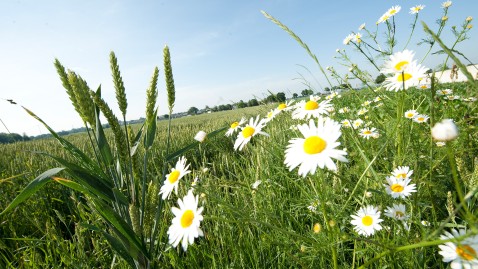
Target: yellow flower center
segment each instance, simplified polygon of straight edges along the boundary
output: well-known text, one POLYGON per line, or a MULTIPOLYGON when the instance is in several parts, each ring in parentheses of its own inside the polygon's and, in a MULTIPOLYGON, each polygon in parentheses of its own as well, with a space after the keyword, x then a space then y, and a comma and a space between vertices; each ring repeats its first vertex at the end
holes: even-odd
POLYGON ((278 106, 279 111, 280 110, 284 109, 288 106, 286 104, 282 103, 278 106))
POLYGON ((255 129, 254 128, 250 126, 246 126, 242 131, 242 134, 244 138, 248 138, 252 136, 255 132, 255 129))
POLYGON ((475 259, 476 259, 477 255, 476 251, 471 247, 468 245, 459 245, 461 246, 457 246, 456 251, 457 254, 462 258, 468 261, 475 259))
POLYGON ((397 13, 397 10, 394 9, 390 11, 390 15, 393 15, 397 13))
POLYGON ((396 217, 398 218, 402 218, 405 214, 404 213, 400 211, 396 211, 395 214, 396 217))
POLYGON ((400 62, 395 65, 395 70, 400 71, 401 71, 410 63, 407 61, 402 61, 400 62))
POLYGON ((408 73, 401 73, 403 74, 399 74, 397 80, 400 82, 406 81, 412 78, 412 75, 408 73))
POLYGON ((178 179, 180 175, 180 171, 176 170, 174 171, 172 171, 169 175, 168 179, 171 184, 175 183, 178 179))
POLYGON ((368 226, 372 225, 373 221, 373 218, 372 217, 367 215, 368 216, 363 217, 362 220, 362 224, 366 226, 368 226))
POLYGON ((233 122, 230 127, 232 129, 236 128, 239 124, 239 122, 235 121, 237 122, 233 122))
POLYGON ((314 110, 319 108, 319 104, 315 101, 311 100, 307 102, 305 106, 305 109, 308 110, 314 110))
POLYGON ((303 146, 304 150, 307 154, 316 154, 321 152, 325 149, 327 145, 326 141, 321 138, 317 136, 311 136, 306 139, 303 146))
POLYGON ((398 184, 394 184, 389 188, 394 192, 401 192, 405 189, 404 188, 402 185, 398 184))
POLYGON ((321 225, 318 223, 316 223, 313 228, 314 233, 319 233, 321 229, 321 225))
POLYGON ((414 115, 414 113, 410 112, 408 113, 407 114, 407 118, 412 118, 414 115))
POLYGON ((194 214, 192 210, 186 210, 183 214, 180 220, 180 223, 183 228, 185 228, 189 227, 192 223, 194 218, 194 214))
POLYGON ((396 178, 400 179, 401 178, 405 179, 407 177, 407 173, 401 173, 399 174, 398 175, 397 173, 396 178))
POLYGON ((418 116, 417 121, 424 121, 424 118, 423 117, 419 117, 418 116))
POLYGON ((369 134, 373 133, 369 130, 365 130, 364 132, 363 130, 363 134, 367 135, 371 135, 369 134))

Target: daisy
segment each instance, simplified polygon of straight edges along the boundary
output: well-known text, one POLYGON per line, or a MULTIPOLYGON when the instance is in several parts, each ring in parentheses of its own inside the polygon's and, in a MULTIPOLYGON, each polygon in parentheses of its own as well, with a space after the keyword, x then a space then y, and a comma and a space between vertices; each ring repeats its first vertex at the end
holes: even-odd
POLYGON ((398 91, 402 89, 408 89, 409 87, 418 86, 420 81, 425 76, 426 68, 420 65, 415 62, 410 62, 407 66, 404 71, 396 73, 391 77, 387 77, 383 85, 387 90, 392 91, 398 91))
POLYGON ((201 130, 202 131, 200 131, 195 135, 194 139, 199 142, 201 143, 204 142, 207 137, 207 133, 201 130))
POLYGON ((274 117, 282 111, 280 110, 276 108, 277 109, 273 109, 267 113, 266 118, 264 118, 264 121, 267 122, 271 121, 274 117))
POLYGON ((392 196, 392 198, 404 198, 411 195, 412 192, 416 192, 415 186, 417 185, 408 183, 412 180, 410 178, 406 179, 398 179, 395 177, 387 177, 387 184, 383 184, 386 188, 386 192, 392 196))
POLYGON ((373 102, 368 100, 366 101, 365 102, 360 105, 362 106, 368 106, 373 102))
POLYGON ((351 110, 347 107, 344 107, 339 109, 339 113, 346 113, 350 111, 351 110))
POLYGON ((452 262, 450 267, 454 269, 463 268, 469 269, 478 268, 478 235, 469 236, 465 238, 460 241, 456 238, 466 236, 465 230, 461 229, 458 230, 452 229, 451 232, 444 232, 444 234, 440 236, 440 239, 446 240, 453 239, 457 239, 438 246, 440 249, 439 254, 443 256, 443 262, 452 262))
POLYGON ((257 190, 258 186, 263 182, 260 180, 258 180, 254 182, 251 187, 253 188, 251 189, 257 190))
POLYGON ((441 8, 448 8, 452 5, 452 1, 447 1, 443 2, 441 6, 443 7, 441 8))
POLYGON ((349 128, 351 127, 351 123, 350 120, 346 119, 342 120, 341 123, 342 127, 349 128))
POLYGON ((285 111, 286 111, 292 108, 292 104, 294 103, 294 100, 289 100, 291 101, 288 101, 284 103, 279 104, 277 108, 276 109, 280 111, 284 110, 285 111))
POLYGON ((389 15, 389 17, 391 17, 397 14, 401 9, 401 7, 397 5, 398 6, 394 6, 390 8, 387 12, 389 15))
POLYGON ((298 126, 299 130, 305 138, 295 138, 290 140, 285 153, 285 160, 284 162, 291 172, 295 168, 300 165, 298 172, 301 176, 305 177, 309 173, 313 175, 318 167, 322 169, 326 167, 331 170, 336 170, 337 168, 332 159, 336 159, 343 162, 348 162, 344 155, 348 154, 343 150, 336 149, 341 143, 337 141, 341 134, 339 124, 329 118, 325 118, 319 117, 316 126, 313 120, 309 120, 309 124, 303 124, 298 126))
POLYGON ((407 67, 413 62, 414 52, 409 50, 405 50, 403 51, 397 52, 390 56, 390 59, 385 63, 385 67, 380 72, 384 74, 395 73, 400 73, 406 70, 407 67))
POLYGON ((431 130, 431 134, 434 139, 438 141, 442 141, 442 142, 454 140, 458 135, 459 133, 458 128, 455 124, 452 119, 445 119, 440 122, 435 124, 435 125, 431 130))
POLYGON ((182 200, 178 199, 179 208, 175 207, 172 208, 172 212, 174 216, 172 223, 167 232, 169 239, 169 244, 172 244, 174 248, 181 242, 182 247, 185 252, 188 246, 189 245, 194 243, 194 239, 204 235, 202 230, 200 228, 200 223, 203 219, 202 213, 203 207, 198 208, 198 196, 194 196, 191 189, 188 193, 182 200))
POLYGON ((355 35, 353 33, 348 35, 347 35, 343 41, 344 46, 345 45, 349 45, 350 41, 352 41, 353 40, 355 35))
POLYGON ((393 206, 391 207, 387 207, 387 209, 385 211, 385 215, 391 218, 402 221, 406 221, 409 217, 406 213, 406 210, 405 205, 401 204, 393 204, 393 206))
POLYGON ((232 123, 230 126, 230 127, 226 133, 225 134, 226 136, 230 136, 240 128, 246 121, 246 119, 245 118, 241 118, 241 119, 238 123, 237 121, 232 123))
POLYGON ((409 170, 411 169, 407 166, 398 166, 400 167, 396 168, 391 172, 393 176, 397 179, 409 179, 413 173, 413 170, 409 170))
POLYGON ((377 210, 379 209, 369 205, 370 206, 363 207, 358 210, 356 214, 351 216, 353 219, 350 223, 355 226, 354 229, 359 235, 369 236, 382 229, 381 225, 379 223, 383 221, 380 217, 381 212, 377 210))
POLYGON ((235 150, 239 149, 241 151, 246 144, 250 141, 252 137, 258 134, 269 136, 267 133, 260 131, 265 127, 265 123, 264 119, 259 120, 259 115, 257 115, 255 122, 253 117, 250 118, 249 122, 246 126, 242 128, 241 132, 239 133, 234 145, 235 150))
POLYGON ((369 111, 365 108, 361 108, 357 113, 357 115, 363 115, 369 111))
POLYGON ((427 121, 429 118, 429 116, 420 114, 418 114, 413 118, 413 122, 414 121, 418 123, 422 123, 427 122, 427 121))
POLYGON ((364 123, 363 120, 360 119, 356 119, 352 124, 355 130, 356 129, 358 128, 364 123))
POLYGON ((455 100, 459 100, 460 98, 460 96, 458 95, 448 95, 444 97, 446 98, 446 99, 451 101, 455 100))
POLYGON ((367 139, 367 140, 371 137, 377 137, 378 133, 376 129, 377 128, 367 128, 369 127, 361 129, 359 135, 367 139))
POLYGON ((419 84, 418 86, 418 90, 419 89, 425 90, 430 88, 430 84, 425 84, 427 83, 423 84, 419 84))
POLYGON ((296 108, 292 113, 292 118, 295 119, 309 119, 312 117, 317 118, 321 115, 324 114, 328 114, 328 113, 327 109, 331 107, 330 100, 325 100, 319 103, 318 102, 315 97, 311 96, 309 101, 302 101, 298 103, 296 108))
POLYGON ((424 6, 426 5, 418 5, 416 6, 415 6, 411 8, 410 9, 410 14, 417 14, 426 7, 424 6))
POLYGON ((353 40, 358 43, 362 43, 361 42, 362 35, 359 33, 358 33, 354 35, 354 39, 353 40))
POLYGON ((442 147, 446 145, 446 143, 444 142, 436 142, 436 146, 438 147, 442 147))
POLYGON ((478 99, 474 97, 467 97, 469 98, 464 98, 463 101, 470 102, 474 102, 478 99))
POLYGON ((412 119, 417 115, 418 115, 418 112, 415 110, 409 110, 404 113, 405 118, 412 119))
POLYGON ((375 102, 379 102, 383 99, 382 98, 378 96, 372 101, 375 102))
POLYGON ((436 93, 438 95, 449 95, 453 94, 453 90, 449 89, 443 89, 441 90, 437 90, 436 93))
POLYGON ((386 13, 382 15, 376 23, 377 24, 379 24, 387 21, 390 17, 390 16, 387 11, 386 13))
POLYGON ((359 26, 358 30, 361 31, 361 30, 365 29, 366 24, 364 23, 363 23, 359 26))
POLYGON ((173 188, 176 194, 177 194, 179 180, 187 174, 188 174, 192 171, 188 170, 190 164, 186 164, 187 160, 183 155, 177 162, 175 166, 175 168, 171 168, 171 172, 170 173, 166 175, 166 179, 163 184, 163 185, 160 190, 159 194, 162 194, 162 199, 164 200, 168 198, 173 190, 173 188))

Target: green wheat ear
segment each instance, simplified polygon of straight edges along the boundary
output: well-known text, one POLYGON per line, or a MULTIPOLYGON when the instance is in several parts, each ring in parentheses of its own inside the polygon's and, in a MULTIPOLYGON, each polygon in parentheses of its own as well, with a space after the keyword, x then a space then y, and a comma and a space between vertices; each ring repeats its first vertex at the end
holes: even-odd
POLYGON ((173 76, 171 62, 170 54, 168 46, 165 46, 164 51, 163 49, 164 59, 164 68, 166 84, 166 88, 168 97, 168 104, 170 112, 171 113, 175 103, 175 89, 173 76))
POLYGON ((121 75, 117 61, 117 59, 113 51, 110 54, 110 65, 112 73, 114 86, 115 87, 116 97, 120 110, 121 111, 123 116, 126 115, 127 106, 127 102, 124 84, 121 75))
POLYGON ((90 90, 85 80, 84 80, 78 75, 72 71, 69 70, 67 75, 70 86, 75 97, 76 103, 75 109, 76 109, 83 121, 88 123, 94 128, 96 125, 95 108, 94 103, 89 93, 90 90))
POLYGON ((154 111, 155 109, 158 92, 157 91, 157 84, 159 69, 155 66, 151 80, 149 88, 147 90, 146 114, 146 119, 149 123, 153 121, 154 119, 154 111))
POLYGON ((73 89, 69 81, 67 73, 64 67, 59 61, 58 59, 55 59, 54 64, 58 74, 59 74, 62 84, 66 91, 76 111, 79 113, 79 109, 76 97, 73 89))

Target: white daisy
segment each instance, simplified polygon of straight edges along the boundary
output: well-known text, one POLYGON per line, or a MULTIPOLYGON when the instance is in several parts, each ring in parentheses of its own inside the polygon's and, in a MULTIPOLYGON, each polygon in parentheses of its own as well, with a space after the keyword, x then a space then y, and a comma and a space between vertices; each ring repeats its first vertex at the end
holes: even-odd
POLYGON ((442 8, 448 8, 452 5, 452 1, 446 1, 441 4, 442 8))
POLYGON ((392 77, 387 77, 383 85, 387 90, 392 91, 398 91, 404 89, 408 89, 409 87, 418 86, 420 82, 425 76, 426 68, 420 65, 415 62, 410 62, 412 63, 408 64, 404 71, 395 73, 392 77))
POLYGON ((416 188, 415 190, 416 185, 414 184, 410 184, 408 183, 412 180, 410 178, 406 179, 398 179, 395 177, 390 176, 390 177, 385 178, 387 179, 387 184, 384 184, 387 194, 391 195, 393 199, 394 198, 404 198, 411 195, 412 192, 416 192, 416 188))
POLYGON ((447 95, 446 97, 445 95, 445 99, 452 101, 455 100, 459 100, 460 98, 460 96, 458 95, 447 95))
POLYGON ((351 110, 347 107, 344 107, 339 109, 339 113, 343 113, 341 114, 349 112, 351 110))
POLYGON ((438 95, 449 95, 453 94, 453 90, 449 89, 440 89, 442 90, 437 90, 436 93, 438 95))
POLYGON ((446 145, 446 143, 444 142, 436 142, 436 146, 438 147, 442 147, 446 145))
POLYGON ((269 136, 267 133, 260 131, 265 127, 265 123, 266 123, 264 119, 259 120, 259 115, 257 115, 255 122, 253 117, 250 118, 249 122, 246 126, 242 128, 241 132, 239 133, 234 145, 235 150, 239 149, 241 151, 246 144, 250 141, 252 137, 258 134, 269 136))
POLYGON ((284 103, 280 103, 277 108, 280 111, 284 110, 285 111, 289 110, 294 107, 292 105, 294 102, 294 100, 290 100, 284 103))
POLYGON ((341 143, 336 141, 341 136, 340 125, 336 122, 328 118, 319 117, 317 121, 317 126, 315 125, 314 120, 310 120, 308 124, 303 124, 298 126, 299 130, 305 138, 295 138, 290 140, 285 153, 285 160, 284 162, 290 171, 300 165, 298 172, 301 176, 305 177, 309 173, 313 175, 318 167, 322 169, 326 167, 331 170, 336 170, 337 168, 332 159, 336 159, 343 162, 348 162, 344 155, 348 155, 345 151, 336 149, 341 143))
POLYGON ((365 207, 360 208, 355 215, 351 215, 352 219, 351 224, 355 226, 354 229, 359 235, 369 236, 382 229, 381 225, 379 223, 383 221, 380 217, 381 212, 377 210, 379 209, 369 205, 365 207))
POLYGON ((407 166, 398 166, 400 167, 396 168, 391 172, 393 176, 397 179, 409 179, 413 173, 413 170, 409 170, 411 169, 407 166))
POLYGON ((465 230, 461 229, 458 230, 452 229, 451 232, 444 232, 444 234, 440 236, 440 239, 446 240, 451 239, 456 239, 438 246, 440 249, 439 254, 443 256, 443 262, 451 262, 450 267, 453 269, 463 269, 461 268, 469 269, 478 268, 478 236, 476 235, 469 236, 460 240, 456 238, 467 236, 465 230))
POLYGON ((417 14, 426 7, 424 6, 426 5, 418 5, 416 6, 415 6, 411 8, 410 9, 410 14, 417 14))
POLYGON ((363 125, 364 121, 363 123, 363 120, 359 119, 357 119, 353 121, 352 125, 354 128, 355 129, 356 129, 363 125))
POLYGON ((367 113, 368 111, 369 110, 365 108, 361 108, 357 113, 357 115, 363 115, 367 113))
POLYGON ((403 51, 397 52, 390 56, 390 59, 386 62, 385 63, 385 67, 380 72, 384 74, 395 73, 400 73, 406 70, 407 67, 413 62, 414 52, 409 50, 405 50, 403 51))
POLYGON ((418 112, 415 110, 409 110, 404 113, 405 118, 412 119, 417 115, 418 115, 418 112))
POLYGON ((365 29, 366 24, 364 23, 363 23, 359 26, 358 30, 361 31, 361 30, 365 29))
POLYGON ((252 189, 256 190, 261 183, 263 181, 260 180, 258 180, 254 182, 251 187, 252 187, 252 189))
POLYGON ((427 122, 427 121, 429 118, 429 116, 420 114, 418 114, 413 118, 413 122, 414 121, 418 123, 422 123, 427 122))
POLYGON ((425 90, 430 88, 431 87, 430 84, 426 83, 420 83, 417 88, 420 89, 425 90))
POLYGON ((203 219, 202 213, 203 207, 198 208, 198 196, 194 196, 191 189, 188 193, 182 200, 178 199, 179 208, 175 207, 172 208, 172 212, 175 216, 172 221, 172 223, 167 232, 169 239, 169 244, 172 244, 174 248, 181 242, 182 247, 185 252, 188 246, 194 243, 194 239, 200 237, 198 236, 203 236, 203 232, 200 228, 200 223, 203 219))
POLYGON ((168 198, 173 190, 174 190, 177 195, 177 193, 179 180, 187 174, 188 174, 192 171, 188 170, 190 164, 186 164, 187 160, 183 155, 177 162, 175 166, 175 168, 171 168, 171 172, 170 173, 166 175, 166 179, 163 184, 163 185, 160 190, 159 194, 162 194, 162 199, 164 200, 168 198))
POLYGON ((295 119, 309 119, 312 117, 317 118, 321 115, 325 114, 328 115, 328 111, 327 111, 332 105, 331 103, 330 105, 330 100, 325 100, 319 103, 316 99, 315 97, 311 96, 309 101, 304 101, 304 100, 298 103, 295 109, 292 113, 292 118, 295 119))
POLYGON ((377 128, 371 128, 367 127, 360 130, 359 135, 368 140, 371 137, 375 138, 378 137, 378 133, 376 129, 377 128))
POLYGON ((362 35, 360 33, 356 33, 354 36, 354 39, 353 40, 358 43, 362 43, 361 42, 362 35))
POLYGON ((393 206, 391 207, 387 207, 387 209, 385 211, 385 215, 389 217, 397 220, 404 221, 408 220, 409 216, 406 214, 406 210, 405 205, 401 204, 393 204, 393 206))
POLYGON ((204 142, 207 137, 207 133, 201 130, 202 131, 200 131, 195 135, 194 139, 199 142, 201 143, 204 142))
POLYGON ((397 5, 398 6, 394 6, 390 8, 387 12, 389 15, 391 17, 397 14, 401 9, 401 7, 397 5))
POLYGON ((341 123, 342 127, 349 128, 350 128, 352 124, 351 124, 350 120, 346 119, 342 120, 341 123))
POLYGON ((351 41, 353 40, 355 35, 353 33, 348 35, 347 35, 345 39, 343 40, 343 44, 345 45, 349 45, 350 41, 351 41))
POLYGON ((225 134, 226 136, 230 136, 240 128, 246 121, 246 119, 245 118, 241 118, 241 119, 238 123, 237 121, 232 123, 230 126, 230 127, 226 133, 225 134))
POLYGON ((273 109, 267 113, 266 117, 264 118, 265 122, 269 122, 270 121, 278 115, 281 111, 282 110, 280 110, 276 108, 277 109, 273 109))

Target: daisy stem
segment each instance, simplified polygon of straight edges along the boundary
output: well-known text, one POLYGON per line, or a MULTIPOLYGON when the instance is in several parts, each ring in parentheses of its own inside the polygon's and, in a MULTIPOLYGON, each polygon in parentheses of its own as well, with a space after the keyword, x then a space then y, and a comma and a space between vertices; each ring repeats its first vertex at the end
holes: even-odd
POLYGON ((406 45, 405 45, 403 50, 405 50, 407 47, 413 35, 416 25, 416 24, 418 17, 418 12, 415 17, 415 19, 413 23, 411 32, 407 42, 406 45))
POLYGON ((397 123, 396 127, 397 133, 396 131, 397 139, 397 159, 400 161, 402 157, 402 150, 403 136, 404 134, 402 126, 402 120, 404 107, 405 95, 406 95, 405 90, 405 84, 404 73, 402 70, 403 89, 400 94, 400 99, 397 108, 397 116, 396 114, 397 119, 397 123))

